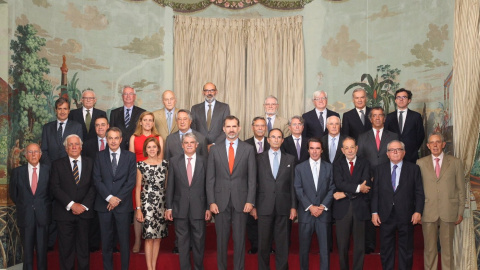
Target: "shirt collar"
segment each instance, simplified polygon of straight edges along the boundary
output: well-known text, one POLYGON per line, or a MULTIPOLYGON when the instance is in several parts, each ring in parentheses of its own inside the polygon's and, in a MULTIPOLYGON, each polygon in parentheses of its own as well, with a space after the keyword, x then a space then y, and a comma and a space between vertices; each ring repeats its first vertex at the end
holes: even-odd
POLYGON ((196 153, 195 153, 190 157, 185 154, 184 155, 186 160, 188 160, 188 158, 192 158, 192 160, 195 160, 196 158, 196 153))
POLYGON ((57 119, 57 125, 61 123, 63 123, 65 126, 68 120, 68 118, 66 119, 63 121, 61 121, 57 119))
POLYGON ((73 163, 74 160, 77 160, 77 162, 81 162, 81 154, 79 157, 75 159, 69 156, 70 163, 73 163))
POLYGON ((438 159, 443 160, 444 156, 444 152, 442 151, 440 155, 437 157, 435 157, 432 153, 431 157, 432 155, 432 160, 435 161, 435 158, 440 158, 438 159))

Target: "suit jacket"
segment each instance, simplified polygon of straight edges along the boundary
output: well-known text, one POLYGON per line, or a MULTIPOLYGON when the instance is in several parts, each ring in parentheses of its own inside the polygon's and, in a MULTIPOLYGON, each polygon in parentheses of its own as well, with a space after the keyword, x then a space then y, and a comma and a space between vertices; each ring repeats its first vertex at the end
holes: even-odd
POLYGON ((299 203, 298 208, 298 223, 314 223, 316 218, 311 215, 309 211, 304 211, 311 205, 318 206, 323 204, 328 210, 323 212, 317 219, 322 222, 330 222, 331 218, 333 195, 335 188, 333 177, 333 173, 332 164, 326 162, 320 159, 320 174, 318 180, 318 187, 316 190, 310 164, 310 160, 305 161, 297 165, 295 169, 295 178, 294 185, 299 203))
POLYGON ((420 169, 416 164, 405 161, 404 160, 400 174, 398 188, 394 191, 393 189, 391 179, 392 174, 390 165, 390 161, 379 165, 375 168, 373 194, 371 209, 372 213, 378 213, 381 222, 386 222, 390 216, 393 206, 395 207, 396 220, 401 223, 410 223, 412 215, 416 212, 422 214, 423 212, 425 199, 421 175, 420 169))
POLYGON ((334 162, 330 162, 329 153, 330 142, 328 140, 328 133, 321 138, 323 151, 322 154, 321 159, 329 163, 334 163, 338 160, 345 156, 341 150, 343 142, 345 138, 343 135, 339 135, 337 142, 336 140, 337 147, 334 159, 334 162))
POLYGON ((306 138, 302 136, 302 139, 300 149, 300 159, 298 159, 295 142, 292 136, 292 134, 284 139, 284 141, 281 146, 281 150, 285 152, 294 156, 296 165, 300 163, 309 159, 308 146, 308 138, 306 138))
POLYGON ((386 129, 397 134, 399 138, 405 145, 405 149, 406 153, 404 159, 410 162, 415 162, 419 157, 418 152, 425 138, 425 129, 424 129, 422 116, 417 112, 410 110, 408 110, 406 118, 404 121, 404 125, 402 133, 400 132, 397 115, 397 110, 393 112, 388 114, 385 123, 385 129, 386 129))
POLYGON ((39 162, 40 170, 38 176, 37 188, 34 196, 32 192, 28 172, 28 165, 24 165, 13 169, 9 185, 9 192, 11 200, 16 204, 16 211, 17 225, 20 227, 27 227, 32 225, 37 226, 44 226, 51 223, 52 209, 52 199, 49 184, 50 166, 39 162))
POLYGON ((373 129, 361 134, 358 139, 358 151, 357 155, 368 160, 372 169, 372 175, 373 173, 373 169, 378 165, 389 161, 387 154, 387 144, 393 140, 398 140, 398 135, 385 129, 383 131, 380 144, 380 150, 378 151, 376 146, 375 135, 373 129))
POLYGON ((207 206, 206 194, 205 190, 206 184, 205 180, 206 178, 207 160, 200 155, 196 154, 195 169, 193 173, 191 186, 189 186, 186 167, 185 164, 185 155, 183 154, 171 158, 170 166, 168 172, 168 182, 166 194, 166 209, 172 209, 172 214, 174 218, 186 218, 191 217, 194 219, 204 219, 207 206))
POLYGON ((284 138, 291 135, 291 130, 290 132, 288 121, 287 119, 277 115, 275 116, 275 120, 272 128, 276 128, 280 129, 283 133, 283 136, 284 138))
MULTIPOLYGON (((179 155, 183 155, 184 151, 182 147, 182 143, 180 139, 179 131, 176 131, 167 137, 165 145, 165 158, 168 162, 172 157, 179 155)), ((197 155, 202 155, 206 160, 208 156, 207 142, 205 137, 200 133, 192 129, 192 132, 197 138, 199 144, 196 150, 197 155)))
POLYGON ((372 129, 371 121, 369 120, 368 116, 370 112, 371 108, 366 106, 365 118, 364 120, 365 124, 362 124, 360 117, 357 112, 356 108, 346 112, 343 115, 342 124, 342 128, 341 133, 345 136, 349 136, 357 140, 360 134, 372 129))
POLYGON ((68 118, 69 120, 73 120, 81 124, 82 126, 83 137, 84 141, 96 137, 95 124, 95 120, 100 116, 105 116, 106 118, 106 112, 95 108, 94 107, 91 111, 91 121, 88 133, 87 131, 86 124, 83 115, 83 107, 70 111, 68 118))
POLYGON ((347 197, 339 200, 334 200, 333 205, 333 217, 338 220, 343 219, 345 215, 348 211, 350 206, 350 202, 352 202, 352 211, 357 220, 371 220, 370 205, 370 199, 368 195, 360 192, 356 193, 356 188, 366 180, 368 186, 372 187, 373 183, 371 182, 370 165, 367 160, 357 157, 352 176, 350 173, 349 165, 346 158, 344 157, 333 163, 334 173, 334 182, 337 191, 345 193, 347 197))
MULTIPOLYGON (((84 142, 82 149, 82 155, 86 156, 95 161, 97 154, 99 151, 98 138, 97 136, 84 142)), ((106 136, 105 139, 105 149, 108 149, 108 145, 106 141, 106 136)))
POLYGON ((219 142, 210 148, 208 160, 207 181, 207 199, 208 205, 216 203, 220 212, 225 210, 228 204, 230 199, 234 208, 237 212, 242 212, 246 203, 250 203, 255 205, 256 187, 256 169, 255 152, 252 146, 238 139, 238 146, 236 151, 233 170, 232 174, 230 174, 225 141, 219 142))
POLYGON ((164 146, 165 144, 168 136, 173 133, 179 130, 178 129, 178 128, 176 120, 176 116, 179 110, 178 108, 174 108, 174 112, 172 116, 172 121, 171 130, 169 133, 168 129, 167 118, 165 114, 165 108, 163 108, 153 112, 155 120, 155 124, 156 128, 163 140, 164 146))
POLYGON ((106 199, 110 194, 119 198, 122 202, 112 211, 119 213, 133 212, 132 191, 136 183, 137 168, 136 167, 136 159, 135 154, 125 150, 121 150, 120 157, 118 160, 118 166, 114 175, 110 158, 110 151, 108 148, 103 151, 99 152, 94 163, 93 178, 97 191, 95 203, 95 210, 99 212, 108 212, 107 207, 108 203, 106 199))
POLYGON ((51 164, 51 162, 60 158, 67 156, 67 154, 63 142, 68 135, 74 134, 78 135, 83 140, 83 133, 81 125, 77 122, 72 120, 68 120, 65 126, 63 133, 62 142, 59 142, 57 136, 57 120, 45 124, 43 127, 42 134, 41 148, 42 154, 42 161, 49 165, 51 164))
POLYGON ((257 164, 257 168, 264 168, 257 171, 257 192, 256 207, 258 215, 280 215, 289 216, 291 208, 296 209, 297 207, 297 202, 294 185, 295 173, 294 175, 295 161, 294 155, 293 156, 281 151, 281 155, 279 167, 276 178, 274 178, 271 167, 269 157, 269 151, 265 151, 262 153, 257 155, 256 160, 257 164))
MULTIPOLYGON (((259 154, 256 147, 254 137, 252 137, 244 141, 245 142, 253 146, 254 146, 255 154, 259 154)), ((265 137, 263 145, 263 152, 268 151, 270 148, 270 146, 268 142, 266 137, 265 137)))
POLYGON ((53 216, 55 220, 64 221, 71 221, 80 218, 88 219, 94 217, 95 213, 93 210, 93 206, 96 192, 92 177, 93 165, 93 160, 83 155, 81 161, 82 162, 79 185, 76 185, 71 164, 68 156, 52 162, 50 181, 51 191, 54 198, 54 205, 53 216), (72 201, 83 205, 90 210, 88 210, 77 216, 70 211, 66 210, 67 205, 72 201))
POLYGON ((436 176, 431 155, 419 159, 417 163, 421 171, 425 196, 425 206, 422 218, 423 222, 434 222, 440 219, 445 222, 455 222, 459 215, 463 215, 465 204, 465 182, 463 174, 464 170, 461 160, 450 155, 444 154, 439 179, 436 176))
POLYGON ((226 138, 223 129, 224 119, 230 115, 230 109, 228 104, 217 101, 219 100, 215 101, 215 106, 213 110, 212 115, 210 130, 207 129, 207 123, 205 107, 205 102, 194 105, 191 109, 192 120, 191 129, 196 130, 205 136, 209 145, 218 141, 222 141, 226 138))
POLYGON ((124 106, 115 109, 111 111, 110 116, 110 127, 119 127, 122 132, 122 144, 121 148, 127 150, 129 149, 129 141, 135 130, 137 122, 140 116, 145 110, 134 105, 132 109, 129 125, 126 129, 125 125, 124 113, 125 114, 124 106))
MULTIPOLYGON (((321 138, 326 134, 328 133, 328 131, 326 132, 326 121, 324 124, 324 130, 321 130, 319 119, 316 113, 315 109, 312 110, 303 114, 302 116, 304 120, 304 129, 302 135, 302 137, 309 138, 316 137, 321 138)), ((327 118, 331 116, 336 116, 340 117, 338 113, 335 112, 328 109, 327 110, 326 109, 327 113, 326 119, 327 118)))

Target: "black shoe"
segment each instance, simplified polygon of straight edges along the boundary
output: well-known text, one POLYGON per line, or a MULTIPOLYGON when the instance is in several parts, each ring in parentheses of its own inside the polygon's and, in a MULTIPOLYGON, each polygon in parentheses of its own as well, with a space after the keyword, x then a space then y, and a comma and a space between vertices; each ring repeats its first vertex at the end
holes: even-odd
POLYGON ((174 247, 172 251, 173 254, 178 254, 179 252, 178 247, 174 247))
POLYGON ((256 254, 258 251, 259 250, 255 247, 251 248, 248 252, 248 254, 256 254))
POLYGON ((270 253, 271 254, 275 254, 275 249, 271 248, 270 253))
POLYGON ((100 249, 96 247, 93 247, 89 249, 90 253, 96 252, 100 250, 100 249))
POLYGON ((50 252, 54 250, 54 247, 48 247, 47 250, 47 252, 50 252))
POLYGON ((365 254, 370 254, 374 252, 374 250, 370 248, 366 248, 368 249, 365 249, 365 254))
POLYGON ((119 253, 120 252, 118 248, 116 247, 113 248, 113 253, 119 253))

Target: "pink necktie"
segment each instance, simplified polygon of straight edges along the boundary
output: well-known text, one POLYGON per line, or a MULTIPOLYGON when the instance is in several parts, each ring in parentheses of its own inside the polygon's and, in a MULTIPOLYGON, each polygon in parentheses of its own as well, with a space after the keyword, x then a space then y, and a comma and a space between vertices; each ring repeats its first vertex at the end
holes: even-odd
POLYGON ((101 151, 103 151, 105 148, 104 139, 99 140, 101 141, 100 150, 101 151))
POLYGON ((35 195, 35 194, 37 187, 38 183, 38 179, 37 172, 36 173, 37 168, 33 168, 32 179, 31 187, 33 195, 35 195))
POLYGON ((435 158, 436 163, 435 168, 436 177, 439 178, 441 169, 439 161, 440 160, 439 158, 435 158))
POLYGON ((376 136, 376 141, 377 151, 379 151, 380 147, 380 138, 379 136, 380 130, 375 130, 377 131, 376 136))
POLYGON ((190 157, 188 158, 186 159, 188 159, 187 170, 187 175, 189 186, 191 186, 192 180, 192 171, 191 160, 192 158, 190 157))

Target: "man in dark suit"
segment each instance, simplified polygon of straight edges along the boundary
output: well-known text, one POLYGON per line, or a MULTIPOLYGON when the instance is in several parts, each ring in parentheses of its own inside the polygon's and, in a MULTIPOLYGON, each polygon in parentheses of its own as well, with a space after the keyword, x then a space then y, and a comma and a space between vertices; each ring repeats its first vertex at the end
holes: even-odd
POLYGON ((395 102, 397 106, 397 110, 388 114, 385 123, 385 129, 397 134, 399 138, 405 145, 405 160, 411 162, 415 163, 419 157, 418 152, 425 138, 425 129, 424 129, 422 116, 417 112, 408 109, 408 105, 410 104, 412 97, 412 92, 403 88, 401 88, 395 92, 395 102))
POLYGON ((129 261, 130 253, 129 246, 131 215, 133 211, 132 196, 132 191, 136 181, 136 159, 135 154, 125 150, 120 149, 122 138, 122 131, 116 127, 111 127, 107 132, 107 140, 108 150, 99 152, 94 164, 93 177, 97 191, 95 203, 95 209, 98 213, 100 222, 102 249, 103 268, 109 270, 113 269, 113 223, 116 227, 120 245, 121 261, 121 269, 126 270, 129 268, 129 261))
POLYGON ((341 133, 345 136, 349 136, 355 138, 353 139, 358 140, 359 135, 367 131, 371 130, 372 126, 370 121, 367 118, 370 112, 371 108, 366 106, 367 98, 366 90, 362 88, 358 88, 353 91, 352 96, 353 101, 355 108, 351 110, 344 113, 342 121, 342 129, 341 133))
POLYGON ((198 146, 196 149, 196 153, 201 156, 207 159, 208 155, 207 144, 206 138, 202 134, 195 130, 191 129, 192 117, 190 111, 181 109, 176 115, 176 126, 178 130, 168 136, 166 141, 165 148, 165 159, 168 160, 175 156, 184 154, 183 144, 181 139, 184 134, 191 133, 195 135, 198 146))
POLYGON ((365 222, 371 220, 369 199, 367 196, 372 186, 370 170, 370 166, 367 160, 357 157, 358 147, 353 137, 346 137, 343 141, 341 150, 345 156, 334 163, 334 180, 337 191, 333 195, 335 199, 333 203, 333 216, 336 221, 336 233, 340 265, 340 269, 345 270, 349 270, 349 257, 348 253, 350 241, 350 236, 353 235, 354 246, 353 251, 353 270, 359 270, 363 269, 365 248, 365 222))
POLYGON ((139 117, 145 110, 134 105, 136 98, 136 93, 134 88, 129 86, 125 86, 122 92, 123 106, 115 109, 111 111, 110 116, 110 127, 118 127, 122 132, 122 144, 121 148, 125 150, 129 150, 129 141, 135 130, 137 122, 139 117))
POLYGON ((326 119, 331 116, 336 115, 334 116, 340 117, 338 113, 327 109, 328 100, 327 93, 323 91, 315 91, 313 94, 313 98, 312 100, 315 107, 314 109, 310 111, 303 114, 302 116, 304 120, 304 129, 302 134, 304 138, 309 138, 316 137, 321 138, 325 135, 326 125, 326 119))
POLYGON ((207 160, 195 152, 198 145, 196 137, 193 133, 187 133, 183 136, 182 145, 185 154, 175 156, 170 159, 170 165, 168 173, 168 182, 166 196, 166 209, 165 216, 167 220, 174 221, 175 227, 175 232, 178 242, 180 269, 185 270, 193 269, 190 262, 190 247, 192 247, 193 258, 195 269, 204 269, 203 264, 206 225, 205 221, 210 220, 211 216, 211 212, 207 207, 205 188, 206 184, 205 180, 207 167, 207 160))
POLYGON ((296 208, 297 203, 294 186, 294 177, 295 157, 281 151, 280 147, 283 142, 283 134, 281 130, 277 128, 273 128, 269 133, 268 140, 271 146, 270 150, 263 152, 257 156, 257 168, 266 168, 257 171, 257 204, 250 214, 258 221, 259 251, 258 258, 258 268, 262 270, 265 269, 270 269, 270 254, 272 239, 274 235, 276 246, 276 269, 288 269, 288 260, 289 240, 291 223, 295 218, 297 214, 296 208))
POLYGON ((81 156, 82 142, 78 135, 73 134, 66 137, 64 144, 68 156, 57 160, 52 163, 50 182, 52 194, 55 199, 54 204, 53 217, 56 221, 58 226, 59 253, 60 265, 61 269, 75 269, 75 256, 76 254, 79 269, 89 270, 89 248, 88 244, 90 219, 94 217, 93 205, 95 198, 95 189, 92 178, 93 162, 90 158, 81 156))
MULTIPOLYGON (((364 133, 360 134, 358 141, 359 150, 357 155, 365 159, 370 163, 371 173, 373 175, 374 168, 378 165, 383 163, 388 162, 387 149, 387 144, 392 141, 398 139, 397 134, 384 129, 385 116, 383 108, 379 107, 375 107, 370 110, 369 118, 372 125, 372 129, 364 133)), ((376 230, 372 223, 367 221, 365 230, 366 234, 365 239, 365 253, 368 254, 374 252, 376 245, 376 230)))
POLYGON ((206 137, 208 145, 208 149, 217 141, 223 141, 225 135, 222 130, 223 123, 226 116, 230 115, 230 109, 228 104, 217 101, 215 97, 218 92, 216 86, 212 83, 206 83, 203 87, 203 94, 205 97, 205 101, 196 105, 192 106, 191 111, 193 121, 192 122, 192 129, 197 131, 206 137))
POLYGON ((305 270, 309 270, 309 251, 313 232, 316 233, 320 251, 320 269, 329 269, 330 263, 328 244, 329 224, 331 220, 331 206, 333 199, 333 195, 335 188, 333 177, 332 165, 325 161, 321 160, 322 147, 320 138, 310 138, 308 142, 310 158, 296 166, 295 171, 295 178, 294 185, 299 203, 298 208, 299 238, 300 247, 299 251, 300 261, 300 269, 305 270))
POLYGON ((234 269, 239 270, 244 268, 245 246, 245 236, 246 222, 248 214, 253 208, 255 202, 256 182, 256 171, 255 152, 252 146, 239 140, 238 136, 241 129, 239 119, 234 116, 226 116, 223 129, 227 139, 218 143, 211 148, 208 159, 207 182, 207 201, 210 206, 210 210, 215 216, 215 225, 217 237, 217 261, 218 269, 223 270, 227 269, 227 258, 228 242, 230 235, 230 225, 233 229, 234 253, 234 269))
POLYGON ((322 154, 322 160, 323 160, 332 164, 344 156, 342 150, 342 145, 344 138, 344 136, 340 134, 340 118, 336 116, 331 116, 326 120, 328 133, 322 137, 322 147, 323 145, 322 154))
POLYGON ((372 215, 372 223, 376 226, 380 226, 381 258, 383 269, 395 269, 394 265, 395 259, 395 246, 396 236, 398 232, 399 252, 398 269, 411 269, 413 264, 414 234, 414 225, 420 223, 425 201, 424 193, 420 169, 416 164, 403 160, 405 153, 405 148, 403 143, 395 139, 387 145, 389 162, 378 165, 375 170, 374 179, 373 195, 371 207, 372 215))
POLYGON ((82 96, 82 108, 75 109, 70 112, 69 116, 69 120, 74 120, 82 125, 83 136, 83 140, 86 141, 89 139, 96 137, 95 128, 95 120, 100 116, 105 116, 106 118, 106 113, 104 111, 94 108, 96 101, 95 93, 92 89, 88 89, 83 91, 82 96))
POLYGON ((292 135, 285 138, 283 144, 282 142, 281 150, 285 152, 294 156, 296 165, 304 161, 308 160, 309 156, 308 149, 308 138, 302 137, 302 133, 304 128, 304 119, 300 116, 293 116, 290 120, 289 126, 290 132, 291 130, 292 135))
POLYGON ((42 154, 39 144, 31 143, 25 148, 25 157, 28 162, 28 164, 13 169, 9 185, 9 192, 11 200, 16 204, 16 211, 17 226, 19 227, 23 250, 23 270, 33 270, 34 252, 36 248, 37 264, 37 269, 42 270, 47 270, 47 255, 48 233, 48 226, 51 221, 51 214, 52 210, 49 183, 49 166, 40 162, 42 154))

